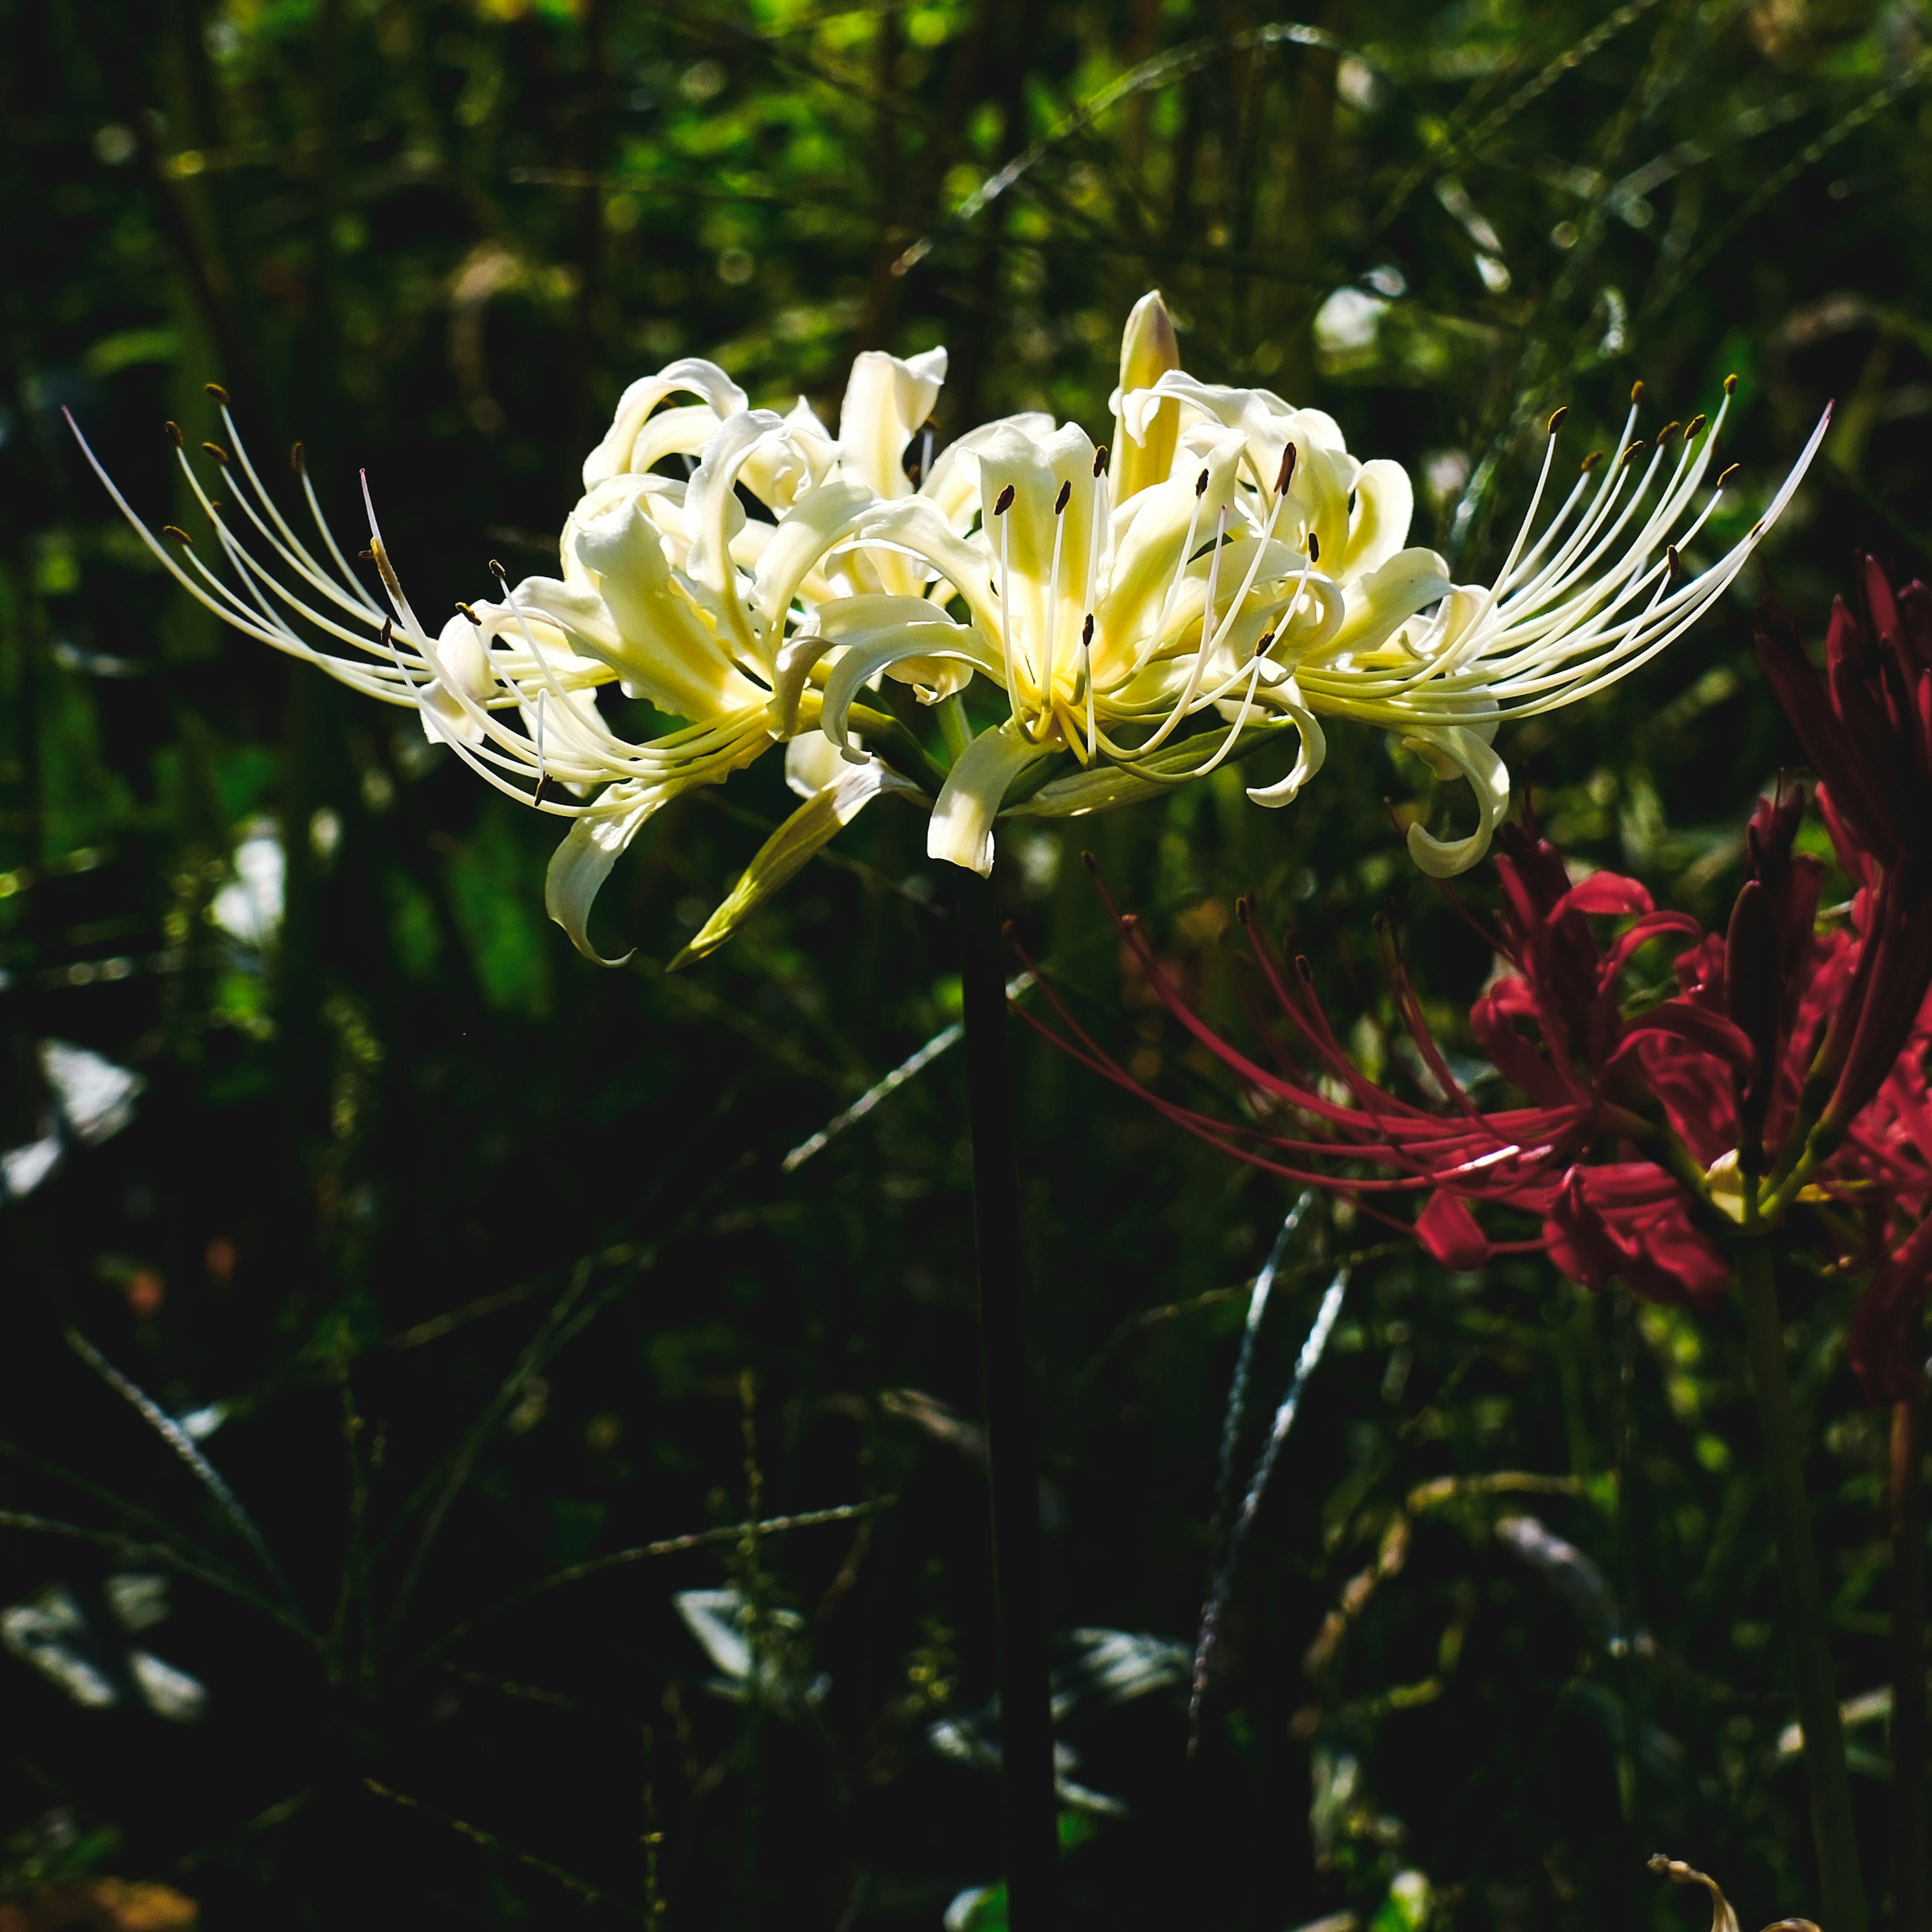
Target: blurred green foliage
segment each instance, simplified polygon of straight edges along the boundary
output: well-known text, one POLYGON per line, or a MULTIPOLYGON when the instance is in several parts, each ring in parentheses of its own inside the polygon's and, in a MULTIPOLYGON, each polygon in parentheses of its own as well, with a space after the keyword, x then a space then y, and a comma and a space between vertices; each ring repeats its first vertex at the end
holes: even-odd
MULTIPOLYGON (((1819 470, 1722 615, 1582 710, 1513 730, 1503 746, 1554 838, 1718 916, 1756 788, 1794 754, 1750 653, 1749 597, 1772 586, 1816 634, 1855 544, 1909 568, 1932 526, 1932 71, 1922 9, 1868 0, 1325 0, 1304 22, 1235 0, 4 0, 0 204, 0 1148, 32 1142, 46 1106, 37 1042, 72 1040, 142 1075, 136 1123, 0 1212, 0 1507, 77 1526, 0 1543, 0 1586, 175 1565, 175 1618, 156 1637, 210 1688, 199 1727, 80 1708, 6 1658, 0 1820, 68 1810, 200 1901, 209 1926, 598 1922, 932 1927, 998 1876, 992 1780, 926 1742, 991 1694, 961 1070, 944 1055, 788 1173, 782 1162, 958 1010, 947 899, 916 816, 889 800, 723 953, 667 977, 674 956, 788 806, 762 767, 667 810, 618 873, 603 913, 640 950, 631 970, 600 974, 542 919, 548 830, 476 786, 412 722, 224 634, 166 585, 74 457, 68 408, 154 522, 189 520, 160 429, 214 434, 205 381, 226 385, 259 461, 299 436, 345 532, 366 469, 388 538, 428 610, 551 560, 576 476, 622 384, 678 354, 716 356, 753 394, 830 414, 858 348, 952 352, 942 434, 1019 407, 1100 429, 1122 317, 1160 285, 1192 370, 1318 404, 1418 481, 1418 538, 1492 569, 1530 482, 1541 418, 1560 401, 1589 441, 1615 435, 1631 381, 1687 417, 1734 370, 1741 524, 1830 395, 1840 413, 1819 470), (62 1340, 71 1324, 170 1413, 219 1422, 209 1451, 286 1571, 285 1600, 205 1486, 62 1340), (731 1587, 762 1689, 727 1699, 673 1592, 731 1587), (835 1520, 754 1536, 747 1518, 860 1505, 835 1520)), ((1345 1910, 1378 1930, 1678 1922, 1640 1859, 1658 1846, 1720 1874, 1748 1920, 1806 1909, 1812 1877, 1739 1333, 1573 1287, 1528 1260, 1448 1277, 1339 1210, 1296 1250, 1261 1362, 1282 1388, 1335 1257, 1357 1258, 1351 1298, 1236 1585, 1198 1756, 1172 1692, 1102 1713, 1077 1738, 1090 1787, 1125 1800, 1072 1834, 1068 1870, 1092 1923, 1279 1929, 1345 1910)), ((1206 1569, 1220 1405, 1251 1280, 1286 1204, 1015 1030, 1057 1627, 1151 1632, 1191 1647, 1206 1569)), ((1156 807, 1008 842, 999 874, 1016 932, 1136 1072, 1186 1088, 1206 1077, 1124 963, 1073 850, 1088 841, 1178 973, 1228 1024, 1242 1023, 1220 957, 1240 891, 1291 924, 1371 1059, 1392 1025, 1368 921, 1392 905, 1434 1018, 1452 1035, 1490 962, 1432 888, 1418 892, 1384 807, 1448 809, 1415 760, 1339 729, 1321 781, 1291 812, 1264 814, 1232 771, 1156 807)), ((1860 1408, 1838 1348, 1843 1290, 1808 1282, 1792 1338, 1847 1695, 1881 1683, 1888 1627, 1877 1420, 1860 1408)))

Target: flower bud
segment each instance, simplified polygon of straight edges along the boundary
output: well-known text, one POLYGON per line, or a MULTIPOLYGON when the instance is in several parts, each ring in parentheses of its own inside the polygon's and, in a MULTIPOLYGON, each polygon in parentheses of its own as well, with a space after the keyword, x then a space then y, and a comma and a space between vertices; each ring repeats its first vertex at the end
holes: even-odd
POLYGON ((1749 1077, 1736 1076, 1741 1162, 1746 1172, 1762 1172, 1762 1133, 1775 1076, 1783 993, 1777 910, 1766 886, 1754 879, 1746 881, 1735 902, 1726 939, 1725 992, 1727 1016, 1750 1040, 1755 1058, 1749 1077))
MULTIPOLYGON (((1119 396, 1122 399, 1135 390, 1154 387, 1162 375, 1181 367, 1178 342, 1171 318, 1158 290, 1143 296, 1131 311, 1124 332, 1120 362, 1119 396)), ((1136 443, 1118 418, 1114 440, 1117 496, 1120 500, 1166 478, 1172 464, 1179 430, 1179 404, 1171 400, 1160 405, 1147 425, 1143 441, 1136 443)))

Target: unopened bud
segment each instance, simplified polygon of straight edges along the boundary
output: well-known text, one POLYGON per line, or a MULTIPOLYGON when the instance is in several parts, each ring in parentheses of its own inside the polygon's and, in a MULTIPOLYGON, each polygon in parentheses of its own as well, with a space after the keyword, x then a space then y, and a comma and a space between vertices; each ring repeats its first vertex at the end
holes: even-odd
MULTIPOLYGON (((1162 375, 1180 368, 1178 341, 1171 318, 1159 292, 1144 295, 1131 311, 1124 332, 1120 368, 1120 390, 1123 400, 1134 391, 1155 387, 1162 375)), ((1114 442, 1118 457, 1118 488, 1122 500, 1166 478, 1172 468, 1180 426, 1178 403, 1171 398, 1161 401, 1146 426, 1144 441, 1136 443, 1118 420, 1114 442)))

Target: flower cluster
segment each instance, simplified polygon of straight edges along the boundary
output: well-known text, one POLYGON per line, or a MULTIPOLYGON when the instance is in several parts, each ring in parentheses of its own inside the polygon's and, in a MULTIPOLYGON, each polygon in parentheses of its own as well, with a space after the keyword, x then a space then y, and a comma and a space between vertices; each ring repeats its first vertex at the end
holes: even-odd
MULTIPOLYGON (((1737 1243, 1790 1228, 1836 1269, 1872 1273, 1850 1334, 1851 1358, 1874 1400, 1907 1393, 1923 1372, 1910 1348, 1910 1320, 1932 1282, 1932 594, 1916 583, 1899 593, 1868 562, 1859 613, 1837 607, 1822 684, 1786 619, 1766 610, 1760 651, 1819 775, 1818 802, 1854 898, 1820 915, 1824 862, 1795 848, 1805 794, 1784 785, 1757 805, 1747 831, 1748 874, 1721 935, 1654 902, 1637 880, 1605 872, 1574 882, 1556 849, 1529 828, 1505 826, 1496 862, 1502 898, 1492 940, 1502 968, 1468 1014, 1474 1041, 1527 1105, 1484 1109, 1453 1074, 1393 945, 1388 958, 1396 1004, 1424 1072, 1425 1101, 1409 1100, 1367 1079, 1344 1050, 1316 999, 1306 962, 1283 962, 1242 908, 1261 971, 1288 1028, 1275 1067, 1260 1064, 1195 1016, 1131 916, 1116 916, 1142 970, 1187 1033, 1240 1076, 1252 1118, 1233 1123, 1147 1094, 1175 1123, 1254 1165, 1365 1198, 1413 1190, 1429 1193, 1414 1232, 1438 1261, 1469 1269, 1504 1251, 1544 1248, 1571 1277, 1595 1288, 1617 1276, 1646 1298, 1708 1304, 1725 1291, 1737 1243), (1636 956, 1654 943, 1674 944, 1675 994, 1630 1010, 1636 956), (1498 1241, 1485 1232, 1478 1208, 1526 1213, 1541 1224, 1534 1239, 1498 1241)), ((1144 1094, 1057 1002, 1061 1045, 1117 1083, 1144 1094)))
POLYGON ((1210 386, 1184 373, 1167 311, 1150 294, 1126 323, 1110 448, 1042 413, 1020 414, 970 430, 935 453, 931 421, 946 372, 944 349, 904 360, 873 350, 856 358, 834 436, 802 399, 786 415, 760 408, 714 363, 686 358, 626 391, 560 536, 561 577, 535 576, 432 626, 413 610, 368 506, 377 595, 359 581, 325 524, 297 448, 296 466, 318 537, 305 543, 263 487, 217 389, 230 443, 204 445, 233 496, 218 506, 172 431, 225 574, 170 526, 171 550, 101 478, 176 580, 235 628, 421 716, 423 728, 508 796, 572 824, 549 872, 548 909, 586 953, 591 902, 617 857, 652 814, 691 787, 716 783, 782 742, 801 806, 690 950, 706 952, 875 796, 936 790, 928 832, 932 856, 987 872, 999 815, 1075 816, 1160 794, 1291 731, 1299 748, 1286 775, 1247 791, 1258 805, 1287 805, 1324 762, 1323 718, 1351 718, 1387 729, 1475 794, 1475 828, 1454 840, 1409 828, 1412 857, 1437 876, 1476 863, 1508 808, 1508 776, 1492 745, 1500 721, 1573 703, 1637 668, 1691 625, 1723 591, 1797 488, 1826 423, 1749 532, 1695 577, 1681 560, 1723 500, 1730 471, 1706 485, 1726 410, 1636 440, 1638 392, 1610 459, 1594 455, 1539 532, 1563 411, 1556 412, 1529 512, 1493 584, 1456 585, 1439 554, 1408 544, 1414 492, 1398 464, 1352 456, 1334 418, 1264 391, 1210 386), (611 683, 682 724, 643 743, 614 730, 597 698, 611 683), (943 762, 874 694, 884 676, 938 711, 943 762), (976 734, 961 698, 976 675, 1000 695, 976 734))

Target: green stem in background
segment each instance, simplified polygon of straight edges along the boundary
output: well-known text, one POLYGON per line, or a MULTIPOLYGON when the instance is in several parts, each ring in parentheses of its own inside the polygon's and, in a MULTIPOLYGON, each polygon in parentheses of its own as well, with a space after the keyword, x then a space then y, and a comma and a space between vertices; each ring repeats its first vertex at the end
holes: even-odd
POLYGON ((1868 1915, 1834 1679, 1769 1247, 1760 1240, 1745 1245, 1738 1266, 1751 1377, 1764 1441, 1766 1492, 1772 1510, 1789 1628, 1790 1649, 1821 1875, 1823 1923, 1834 1932, 1868 1932, 1868 1915))
POLYGON ((957 896, 973 1162, 976 1243, 980 1279, 980 1334, 991 1488, 1003 1768, 1003 1819, 1010 1923, 1014 1932, 1059 1932, 1057 1819, 1036 1450, 1028 1378, 1023 1314, 1023 1270, 1011 1098, 1006 1058, 1007 1007, 998 896, 991 881, 961 870, 957 896))
POLYGON ((1894 1932, 1928 1932, 1928 1880, 1925 1807, 1928 1757, 1922 1405, 1918 1398, 1893 1405, 1890 1462, 1893 1574, 1894 1686, 1892 1729, 1894 1828, 1894 1932))

